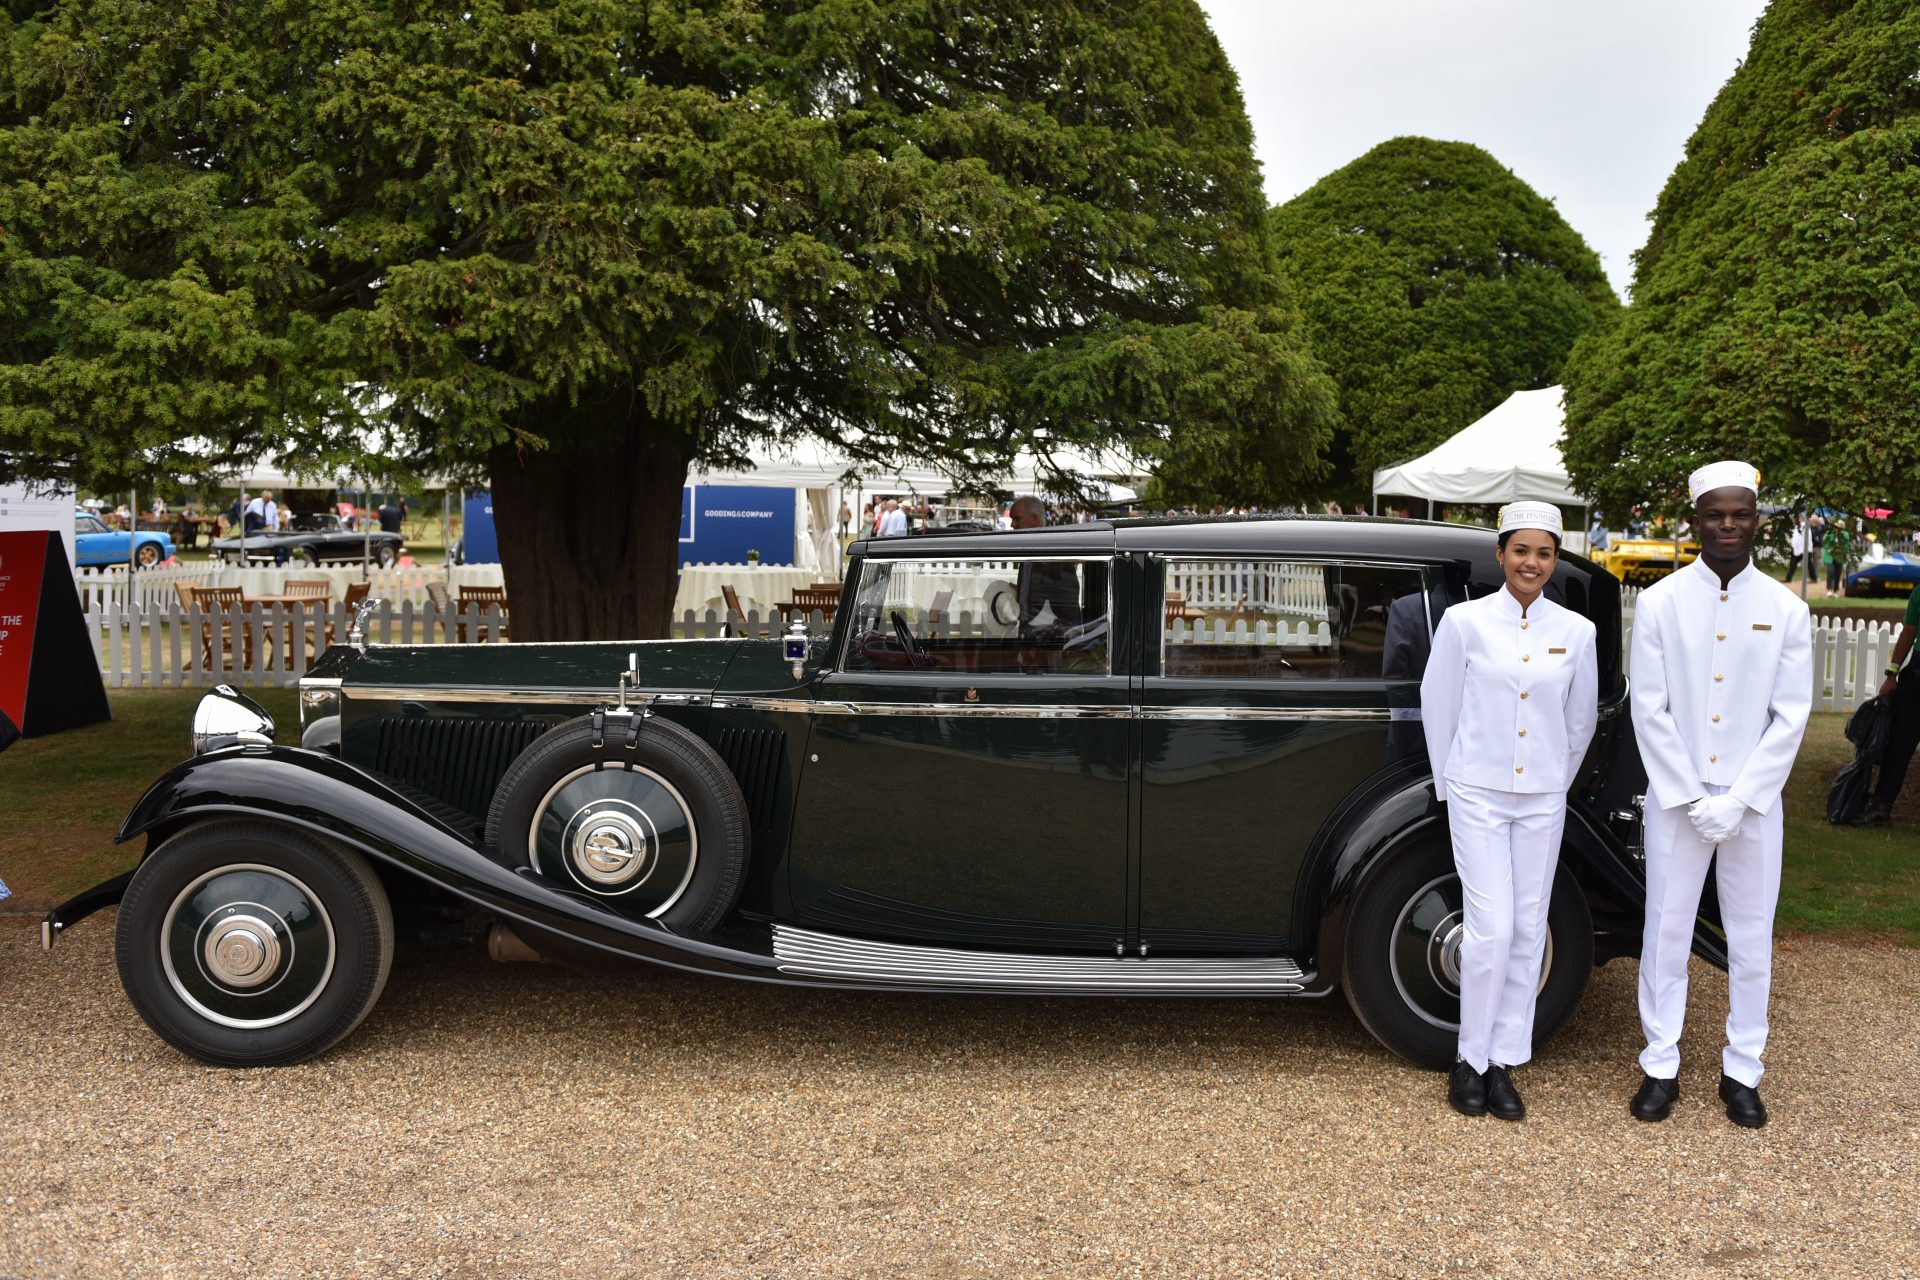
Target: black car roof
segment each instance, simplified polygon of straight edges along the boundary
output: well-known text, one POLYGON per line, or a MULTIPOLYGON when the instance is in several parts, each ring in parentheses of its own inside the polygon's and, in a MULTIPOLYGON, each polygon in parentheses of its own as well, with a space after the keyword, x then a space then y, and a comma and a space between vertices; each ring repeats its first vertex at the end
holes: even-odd
POLYGON ((1187 554, 1269 554, 1284 547, 1288 552, 1395 559, 1476 559, 1490 555, 1494 533, 1490 529, 1406 518, 1302 515, 1279 517, 1137 517, 1019 530, 941 532, 889 538, 863 538, 850 546, 849 555, 888 558, 955 558, 976 555, 991 559, 1016 554, 1109 554, 1116 550, 1187 554))

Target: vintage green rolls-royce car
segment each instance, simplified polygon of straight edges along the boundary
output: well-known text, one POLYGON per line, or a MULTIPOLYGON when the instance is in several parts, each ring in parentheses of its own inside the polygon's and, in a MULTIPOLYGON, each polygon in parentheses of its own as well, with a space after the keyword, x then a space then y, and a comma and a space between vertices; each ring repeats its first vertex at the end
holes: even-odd
MULTIPOLYGON (((422 887, 493 919, 493 943, 568 958, 611 956, 771 983, 875 989, 1174 996, 1322 996, 1340 988, 1379 1041, 1420 1064, 1452 1061, 1461 895, 1420 732, 1418 682, 1441 611, 1500 584, 1491 532, 1411 521, 1305 520, 1145 520, 857 542, 831 629, 784 638, 479 646, 366 644, 362 623, 301 682, 302 746, 276 745, 266 716, 230 689, 208 696, 195 717, 195 755, 159 780, 128 814, 118 838, 146 842, 138 868, 53 911, 42 938, 118 899, 117 960, 132 1003, 160 1035, 193 1056, 230 1066, 288 1063, 319 1053, 349 1034, 378 999, 395 945, 390 898, 422 887)), ((1643 888, 1638 807, 1645 779, 1630 735, 1615 579, 1568 554, 1548 590, 1598 623, 1602 725, 1577 783, 1552 905, 1537 1031, 1543 1039, 1568 1018, 1598 961, 1637 950, 1643 888)), ((1717 961, 1719 937, 1703 922, 1697 945, 1717 961)))

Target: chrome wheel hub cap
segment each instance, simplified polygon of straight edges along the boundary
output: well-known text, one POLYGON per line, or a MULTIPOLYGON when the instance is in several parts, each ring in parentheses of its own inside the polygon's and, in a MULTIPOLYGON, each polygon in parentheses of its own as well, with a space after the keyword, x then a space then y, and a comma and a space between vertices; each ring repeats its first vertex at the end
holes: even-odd
POLYGON ((578 872, 589 881, 608 886, 624 885, 647 874, 651 842, 641 814, 620 809, 589 806, 569 824, 574 832, 569 853, 578 872))
POLYGON ((1461 976, 1461 949, 1465 934, 1463 914, 1457 911, 1445 917, 1435 931, 1430 948, 1429 967, 1435 979, 1458 990, 1461 976))
POLYGON ((237 988, 251 988, 266 982, 278 968, 282 947, 271 924, 252 916, 234 914, 216 923, 207 933, 203 950, 207 974, 216 980, 237 988))

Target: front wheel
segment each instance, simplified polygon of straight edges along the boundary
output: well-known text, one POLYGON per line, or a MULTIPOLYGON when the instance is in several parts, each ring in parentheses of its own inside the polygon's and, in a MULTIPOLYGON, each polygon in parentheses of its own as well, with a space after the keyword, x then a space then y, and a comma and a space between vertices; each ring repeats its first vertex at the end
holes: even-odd
MULTIPOLYGON (((1459 948, 1464 931, 1463 892, 1444 832, 1390 856, 1359 888, 1346 933, 1343 988, 1360 1022, 1387 1048, 1419 1065, 1445 1070, 1455 1060, 1459 1028, 1459 948)), ((1593 923, 1583 895, 1564 863, 1557 869, 1549 903, 1548 930, 1534 1024, 1534 1046, 1543 1045, 1573 1012, 1586 991, 1594 963, 1593 923)))
POLYGON ((384 569, 393 567, 398 559, 398 551, 394 544, 384 543, 378 546, 376 550, 376 560, 379 567, 384 569))
POLYGON ((156 542, 147 542, 139 545, 135 553, 138 564, 143 568, 151 568, 159 564, 161 560, 161 546, 156 542))
POLYGON ((191 826, 167 840, 139 867, 121 904, 115 936, 119 974, 134 1008, 159 1036, 191 1056, 214 1065, 246 1067, 292 1064, 321 1054, 351 1033, 371 1010, 386 982, 393 953, 394 926, 387 895, 364 858, 298 830, 252 819, 218 819, 191 826))

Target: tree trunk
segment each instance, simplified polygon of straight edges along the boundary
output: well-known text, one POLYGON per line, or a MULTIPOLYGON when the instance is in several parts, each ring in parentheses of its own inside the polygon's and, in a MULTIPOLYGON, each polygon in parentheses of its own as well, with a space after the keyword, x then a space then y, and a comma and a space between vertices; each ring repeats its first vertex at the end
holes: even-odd
POLYGON ((690 456, 684 437, 638 414, 584 422, 594 411, 571 408, 560 412, 579 423, 588 443, 574 443, 572 431, 553 431, 553 419, 530 424, 556 443, 546 450, 495 449, 489 456, 497 537, 511 608, 511 637, 516 641, 624 640, 667 637, 676 583, 681 498, 690 456))

